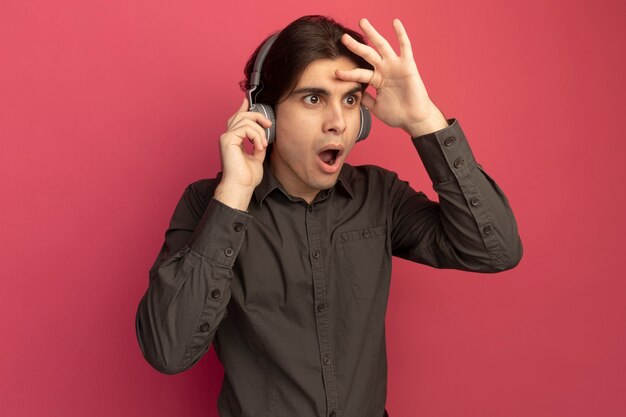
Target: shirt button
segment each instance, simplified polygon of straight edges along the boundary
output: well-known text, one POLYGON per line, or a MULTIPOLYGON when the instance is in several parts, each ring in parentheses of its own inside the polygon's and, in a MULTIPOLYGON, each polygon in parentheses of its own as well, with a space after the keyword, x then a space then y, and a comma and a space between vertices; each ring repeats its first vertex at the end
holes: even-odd
POLYGON ((313 207, 311 204, 309 207, 308 205, 308 210, 309 212, 313 212, 313 207))
POLYGON ((447 137, 444 141, 444 145, 447 147, 452 146, 455 141, 455 137, 451 136, 452 137, 447 137))
POLYGON ((332 361, 330 357, 326 356, 323 360, 324 364, 329 365, 333 362, 332 361))
POLYGON ((458 169, 459 168, 464 165, 464 160, 461 158, 459 158, 455 160, 453 166, 458 169))
POLYGON ((318 251, 314 251, 313 254, 313 258, 318 259, 320 256, 320 252, 318 251))
POLYGON ((362 232, 362 236, 366 238, 369 237, 370 233, 370 231, 368 230, 366 230, 362 232))
POLYGON ((211 291, 211 297, 214 299, 216 299, 220 297, 221 295, 221 290, 216 288, 211 291))
POLYGON ((329 417, 335 417, 336 415, 335 411, 332 411, 329 415, 329 417))
POLYGON ((235 223, 234 222, 233 227, 236 232, 240 232, 243 228, 243 225, 240 223, 235 223))
POLYGON ((318 305, 317 310, 320 312, 324 312, 326 309, 326 304, 324 303, 318 305))
POLYGON ((488 225, 483 228, 483 231, 485 235, 489 235, 491 234, 493 230, 491 225, 488 225))
POLYGON ((480 201, 478 198, 475 197, 471 198, 470 203, 470 204, 475 207, 479 205, 479 201, 480 201))
POLYGON ((234 252, 232 248, 229 247, 224 250, 225 255, 228 257, 232 256, 234 252))
POLYGON ((199 329, 200 329, 201 332, 206 332, 208 331, 210 327, 208 323, 205 322, 201 324, 199 329))

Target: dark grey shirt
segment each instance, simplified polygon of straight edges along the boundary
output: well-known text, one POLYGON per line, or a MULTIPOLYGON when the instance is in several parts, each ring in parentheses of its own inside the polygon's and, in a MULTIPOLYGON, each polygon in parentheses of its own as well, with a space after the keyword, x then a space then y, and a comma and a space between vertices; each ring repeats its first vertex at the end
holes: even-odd
POLYGON ((499 272, 516 266, 523 253, 516 222, 504 193, 476 162, 457 119, 448 119, 449 127, 412 140, 438 193, 439 203, 430 200, 391 171, 372 165, 359 166, 343 165, 336 186, 319 193, 311 204, 287 194, 271 173, 266 157, 263 180, 255 190, 247 213, 228 207, 212 197, 220 178, 200 180, 189 185, 179 201, 165 235, 165 241, 149 273, 149 286, 136 311, 136 329, 141 351, 148 362, 160 372, 174 374, 190 368, 212 345, 225 370, 218 406, 221 417, 382 417, 385 410, 387 379, 385 320, 393 255, 438 268, 451 268, 480 272, 499 272))

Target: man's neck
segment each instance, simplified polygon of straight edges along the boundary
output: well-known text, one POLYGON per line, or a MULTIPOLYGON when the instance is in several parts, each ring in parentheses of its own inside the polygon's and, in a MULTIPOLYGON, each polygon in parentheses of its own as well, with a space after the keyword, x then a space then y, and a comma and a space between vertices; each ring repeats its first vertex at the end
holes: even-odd
POLYGON ((305 186, 306 189, 300 189, 289 180, 295 178, 295 174, 284 164, 280 164, 286 169, 277 169, 278 164, 274 162, 276 158, 275 156, 275 152, 270 153, 269 167, 272 174, 283 188, 290 196, 302 198, 310 205, 320 190, 312 189, 305 186))

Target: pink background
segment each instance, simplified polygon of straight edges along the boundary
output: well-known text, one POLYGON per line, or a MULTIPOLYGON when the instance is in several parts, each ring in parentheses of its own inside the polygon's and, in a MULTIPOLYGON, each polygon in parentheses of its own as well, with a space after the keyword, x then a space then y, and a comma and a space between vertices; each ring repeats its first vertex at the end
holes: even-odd
MULTIPOLYGON (((207 1, 81 1, 3 0, 0 6, 0 182, 2 203, 0 257, 0 416, 217 416, 216 403, 223 371, 212 349, 192 370, 173 376, 160 375, 143 360, 135 338, 134 318, 137 305, 148 284, 148 271, 161 245, 172 212, 187 183, 212 176, 220 169, 217 139, 243 97, 238 88, 244 62, 263 37, 305 13, 329 14, 353 28, 364 15, 396 46, 391 19, 401 17, 411 37, 418 68, 432 98, 447 117, 458 117, 478 160, 505 191, 517 217, 526 252, 517 269, 491 276, 438 270, 396 259, 387 318, 389 362, 388 409, 392 417, 626 416, 626 330, 623 169, 626 148, 624 130, 625 61, 624 1, 460 1, 316 1, 312 7, 277 1, 211 3, 207 1)), ((376 122, 371 137, 355 148, 348 162, 377 164, 395 170, 415 187, 436 198, 421 162, 406 135, 376 122)))

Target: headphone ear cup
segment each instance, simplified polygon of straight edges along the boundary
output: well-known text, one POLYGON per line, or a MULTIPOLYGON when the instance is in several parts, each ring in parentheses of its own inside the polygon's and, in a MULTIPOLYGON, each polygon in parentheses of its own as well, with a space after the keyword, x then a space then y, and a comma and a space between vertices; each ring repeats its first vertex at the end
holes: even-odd
POLYGON ((250 111, 261 113, 263 115, 273 123, 269 128, 263 128, 265 131, 266 137, 268 141, 268 145, 272 143, 275 139, 276 134, 275 119, 275 114, 272 107, 269 105, 258 103, 256 103, 250 111))
POLYGON ((372 118, 370 110, 364 106, 360 104, 360 123, 361 121, 359 133, 357 137, 356 142, 358 142, 367 138, 370 132, 372 123, 372 118))

